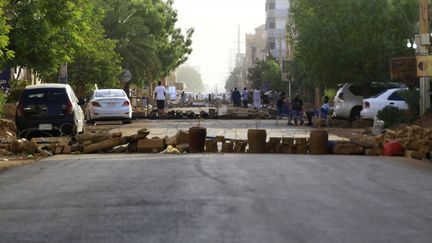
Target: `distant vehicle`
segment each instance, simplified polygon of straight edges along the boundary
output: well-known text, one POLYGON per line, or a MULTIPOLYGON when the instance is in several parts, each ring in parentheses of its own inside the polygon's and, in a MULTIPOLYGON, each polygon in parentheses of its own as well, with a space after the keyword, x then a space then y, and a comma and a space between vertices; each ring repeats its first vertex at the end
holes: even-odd
POLYGON ((121 89, 99 89, 95 90, 87 105, 85 114, 88 122, 93 122, 96 120, 110 120, 114 119, 129 120, 132 118, 132 108, 131 103, 125 92, 121 89))
POLYGON ((378 112, 388 106, 393 106, 398 108, 402 110, 407 110, 409 107, 403 97, 399 93, 404 89, 390 89, 383 92, 373 97, 366 99, 364 99, 363 104, 363 108, 360 114, 362 119, 374 119, 378 112))
POLYGON ((84 131, 84 114, 80 106, 85 102, 78 100, 70 85, 64 84, 41 84, 26 87, 23 92, 18 103, 16 112, 15 121, 17 128, 17 135, 21 138, 27 137, 28 138, 38 136, 47 136, 47 134, 62 135, 75 135, 84 131))
MULTIPOLYGON (((348 119, 352 121, 360 118, 360 113, 363 107, 364 91, 362 87, 351 83, 344 83, 339 85, 339 89, 336 94, 334 98, 334 116, 339 118, 348 119)), ((383 83, 375 82, 371 84, 370 90, 372 95, 375 95, 387 89, 392 88, 398 88, 407 89, 406 85, 395 83, 383 83)))

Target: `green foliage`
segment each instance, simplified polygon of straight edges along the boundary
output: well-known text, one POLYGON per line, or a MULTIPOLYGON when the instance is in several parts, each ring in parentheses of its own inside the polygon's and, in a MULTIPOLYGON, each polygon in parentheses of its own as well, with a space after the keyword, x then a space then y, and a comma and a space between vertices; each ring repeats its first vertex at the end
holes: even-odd
POLYGON ((77 0, 73 1, 65 0, 45 0, 43 1, 9 1, 9 4, 5 6, 5 11, 10 18, 9 22, 12 28, 9 35, 10 41, 10 49, 15 52, 15 57, 8 62, 8 66, 16 66, 27 67, 41 75, 48 75, 53 73, 57 73, 61 64, 72 60, 75 48, 84 45, 81 33, 84 29, 89 28, 87 21, 82 21, 83 14, 91 0, 77 0))
POLYGON ((177 71, 177 82, 180 82, 185 83, 186 87, 186 91, 197 93, 199 92, 203 92, 205 89, 200 73, 195 70, 194 68, 187 66, 181 66, 177 71))
POLYGON ((123 59, 123 66, 131 71, 134 82, 153 81, 167 75, 181 64, 186 61, 188 56, 192 51, 190 47, 192 43, 191 38, 193 30, 187 30, 185 37, 179 29, 174 27, 177 20, 176 12, 172 7, 173 2, 170 0, 166 1, 158 0, 142 0, 138 1, 130 0, 110 0, 105 2, 105 8, 107 13, 104 19, 103 24, 108 37, 117 41, 116 51, 120 54, 123 59))
POLYGON ((400 124, 404 122, 404 111, 396 107, 392 106, 387 106, 383 109, 377 112, 377 118, 384 121, 384 127, 387 128, 400 124))
POLYGON ((242 71, 240 67, 236 67, 231 71, 230 75, 226 81, 225 88, 226 91, 231 91, 235 89, 233 88, 239 88, 240 78, 242 71))
POLYGON ((15 102, 19 101, 20 98, 23 91, 27 85, 28 85, 26 81, 22 80, 13 80, 11 81, 10 82, 10 93, 7 98, 7 102, 15 102))
POLYGON ((407 119, 409 119, 409 122, 412 122, 416 120, 420 117, 420 95, 418 91, 414 90, 405 90, 407 91, 402 91, 399 93, 405 100, 408 103, 409 107, 407 119))
POLYGON ((379 1, 363 0, 294 0, 291 5, 293 12, 293 18, 288 27, 288 39, 296 48, 295 58, 299 63, 301 69, 308 74, 308 79, 328 87, 343 82, 350 82, 359 84, 367 87, 371 82, 389 80, 389 59, 392 57, 408 55, 412 52, 406 48, 406 40, 412 36, 418 13, 418 0, 383 0, 379 1))
POLYGON ((3 63, 4 65, 5 61, 13 57, 13 51, 12 51, 7 48, 9 44, 9 39, 8 34, 10 30, 10 26, 11 25, 7 24, 7 19, 5 15, 4 14, 3 7, 6 1, 7 0, 0 0, 0 71, 3 67, 3 63))
POLYGON ((281 80, 281 74, 279 65, 277 61, 269 57, 267 60, 255 62, 254 66, 248 70, 248 79, 252 81, 254 87, 260 87, 264 84, 269 83, 271 90, 279 90, 284 89, 284 85, 281 80))

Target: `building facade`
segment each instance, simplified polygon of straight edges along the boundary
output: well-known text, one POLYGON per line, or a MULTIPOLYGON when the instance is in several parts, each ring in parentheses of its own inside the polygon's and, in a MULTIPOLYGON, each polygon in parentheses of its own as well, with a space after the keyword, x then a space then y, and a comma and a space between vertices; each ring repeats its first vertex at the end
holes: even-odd
POLYGON ((277 59, 285 60, 286 58, 287 49, 285 31, 286 33, 286 25, 288 17, 289 12, 290 4, 289 0, 266 0, 266 22, 265 29, 267 41, 267 49, 272 56, 277 59))
POLYGON ((245 68, 249 68, 253 67, 253 64, 258 60, 264 60, 266 56, 266 40, 265 25, 258 26, 260 27, 255 28, 255 33, 253 34, 246 34, 246 45, 245 64, 245 68))

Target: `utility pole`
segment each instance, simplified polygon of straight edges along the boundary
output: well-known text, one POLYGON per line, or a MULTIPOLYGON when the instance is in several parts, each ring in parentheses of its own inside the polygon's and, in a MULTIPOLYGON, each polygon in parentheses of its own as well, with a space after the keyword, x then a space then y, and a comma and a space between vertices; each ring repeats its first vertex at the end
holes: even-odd
MULTIPOLYGON (((424 55, 429 55, 430 36, 429 35, 429 4, 428 0, 420 0, 420 5, 419 9, 420 13, 419 24, 419 29, 420 41, 419 50, 418 54, 423 56, 424 55)), ((430 77, 421 77, 419 82, 420 84, 420 116, 425 115, 427 111, 430 107, 430 77)))

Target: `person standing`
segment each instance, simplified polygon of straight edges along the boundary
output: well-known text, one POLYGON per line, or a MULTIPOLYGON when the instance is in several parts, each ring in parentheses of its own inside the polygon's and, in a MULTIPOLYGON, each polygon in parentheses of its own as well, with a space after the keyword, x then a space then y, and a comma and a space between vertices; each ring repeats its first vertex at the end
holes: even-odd
POLYGON ((300 122, 300 125, 303 125, 304 122, 303 117, 303 102, 300 98, 298 94, 296 94, 294 98, 291 102, 291 106, 295 125, 297 125, 297 120, 301 121, 300 122))
POLYGON ((186 95, 184 91, 182 91, 181 95, 181 99, 182 105, 185 105, 186 103, 186 95))
POLYGON ((256 88, 253 93, 253 102, 254 106, 256 109, 260 109, 261 107, 261 93, 259 88, 256 88))
POLYGON ((245 86, 242 93, 242 97, 241 98, 243 103, 243 107, 246 108, 248 107, 248 91, 246 87, 245 86))
POLYGON ((160 81, 159 81, 157 86, 155 89, 155 91, 154 96, 156 101, 158 112, 163 112, 165 106, 166 90, 164 86, 162 86, 160 81))
POLYGON ((325 96, 324 99, 324 104, 321 106, 320 111, 321 115, 321 119, 323 120, 326 127, 330 127, 329 126, 328 114, 330 109, 329 101, 329 97, 327 96, 325 96))
POLYGON ((237 88, 234 88, 234 92, 233 90, 232 95, 233 105, 236 107, 240 107, 241 105, 241 95, 239 91, 238 92, 237 88))

